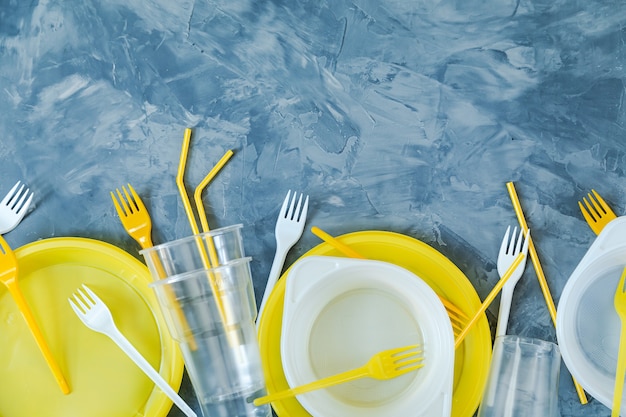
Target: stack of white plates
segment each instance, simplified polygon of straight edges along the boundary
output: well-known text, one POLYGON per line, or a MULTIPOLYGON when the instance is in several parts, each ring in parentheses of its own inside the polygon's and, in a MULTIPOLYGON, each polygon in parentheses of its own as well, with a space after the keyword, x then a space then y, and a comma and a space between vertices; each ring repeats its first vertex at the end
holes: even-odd
POLYGON ((288 269, 272 291, 259 325, 259 340, 268 393, 275 393, 306 382, 362 365, 378 351, 421 342, 424 351, 425 367, 395 380, 381 381, 366 379, 272 403, 275 413, 281 417, 387 416, 404 415, 429 417, 443 415, 449 400, 445 396, 450 388, 450 366, 453 366, 451 417, 472 417, 477 409, 487 377, 491 358, 491 336, 486 316, 480 319, 451 358, 451 327, 442 305, 429 289, 449 301, 469 316, 480 307, 481 301, 468 278, 445 256, 428 245, 408 236, 390 232, 373 230, 350 233, 336 238, 370 260, 382 261, 384 265, 335 257, 342 255, 328 243, 322 243, 306 253, 288 269), (303 263, 308 257, 333 256, 328 262, 311 264, 303 263), (287 286, 296 276, 294 286, 287 291, 287 286))
POLYGON ((314 417, 354 417, 404 416, 445 417, 450 415, 453 388, 454 352, 453 334, 445 308, 430 286, 414 274, 403 268, 386 262, 319 256, 311 256, 296 262, 287 277, 282 328, 281 351, 283 366, 287 380, 292 387, 362 366, 375 354, 383 350, 419 344, 424 356, 424 367, 394 379, 382 381, 366 378, 298 396, 300 403, 314 417))
MULTIPOLYGON (((559 302, 557 314, 557 336, 563 359, 571 373, 587 392, 611 409, 620 332, 620 320, 614 308, 614 297, 618 282, 626 264, 626 218, 618 217, 606 226, 594 242, 570 277, 564 289, 559 302)), ((623 403, 621 415, 626 415, 626 404, 623 403)))

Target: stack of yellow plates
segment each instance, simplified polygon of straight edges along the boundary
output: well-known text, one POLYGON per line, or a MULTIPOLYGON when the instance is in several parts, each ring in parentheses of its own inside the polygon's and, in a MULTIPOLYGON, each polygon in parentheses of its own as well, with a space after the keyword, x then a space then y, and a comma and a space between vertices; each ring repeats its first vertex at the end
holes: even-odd
POLYGON ((6 289, 0 289, 0 417, 44 416, 49 417, 83 416, 98 417, 165 417, 173 403, 108 337, 87 328, 69 307, 68 299, 80 285, 86 284, 97 293, 109 307, 120 330, 175 390, 179 388, 183 372, 183 361, 176 342, 170 337, 155 295, 148 285, 152 280, 147 269, 140 261, 118 248, 99 241, 81 238, 54 238, 35 242, 15 250, 19 268, 19 284, 52 351, 71 388, 70 395, 63 395, 46 364, 15 303, 6 289))
MULTIPOLYGON (((448 299, 469 316, 480 307, 481 302, 470 282, 456 266, 440 253, 425 243, 403 235, 384 231, 366 231, 348 234, 338 238, 343 242, 370 259, 384 261, 398 265, 414 273, 431 286, 436 293, 448 299)), ((484 316, 475 326, 455 353, 452 417, 472 417, 478 406, 487 377, 491 356, 491 336, 487 320, 484 316)), ((268 392, 273 393, 289 388, 284 372, 280 353, 282 320, 286 281, 284 276, 277 284, 269 299, 259 327, 259 339, 268 392)), ((309 417, 310 415, 295 398, 273 403, 274 411, 281 417, 309 417)), ((303 257, 315 255, 342 256, 339 252, 326 243, 322 243, 308 252, 303 257)))

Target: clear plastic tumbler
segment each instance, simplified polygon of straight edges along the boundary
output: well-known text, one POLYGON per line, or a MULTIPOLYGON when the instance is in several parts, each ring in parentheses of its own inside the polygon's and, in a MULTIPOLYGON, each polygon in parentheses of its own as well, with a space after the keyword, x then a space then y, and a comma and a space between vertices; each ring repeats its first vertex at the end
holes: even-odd
POLYGON ((497 337, 494 343, 494 350, 487 385, 483 394, 482 402, 477 417, 527 417, 531 416, 552 417, 559 417, 558 400, 558 389, 561 358, 559 349, 556 344, 538 339, 509 335, 497 337))
MULTIPOLYGON (((245 254, 242 236, 242 224, 236 224, 161 244, 140 251, 144 258, 151 274, 155 281, 161 280, 166 278, 216 266, 223 265, 235 260, 244 258, 245 254)), ((253 284, 250 278, 247 288, 247 301, 251 310, 254 314, 253 321, 255 320, 257 312, 253 284)))
POLYGON ((257 308, 251 308, 248 289, 251 284, 250 258, 238 258, 216 268, 196 270, 168 277, 150 284, 156 294, 172 335, 179 343, 188 373, 205 417, 267 417, 272 414, 269 406, 255 407, 251 402, 266 393, 254 320, 257 308))
POLYGON ((156 280, 214 266, 225 264, 233 260, 245 257, 243 242, 241 231, 243 226, 238 224, 221 228, 158 245, 145 249, 140 252, 144 257, 152 275, 156 280))

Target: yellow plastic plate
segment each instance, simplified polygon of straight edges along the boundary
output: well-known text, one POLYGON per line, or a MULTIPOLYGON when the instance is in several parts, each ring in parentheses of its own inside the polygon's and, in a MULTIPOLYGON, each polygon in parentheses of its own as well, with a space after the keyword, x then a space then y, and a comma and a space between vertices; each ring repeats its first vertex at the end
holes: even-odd
MULTIPOLYGON (((352 233, 339 237, 342 242, 348 245, 369 259, 385 261, 404 267, 423 279, 440 295, 448 299, 469 316, 480 308, 481 302, 474 288, 468 279, 450 260, 428 245, 410 237, 396 233, 381 231, 365 231, 352 233)), ((473 416, 479 404, 486 381, 491 357, 491 335, 487 319, 484 315, 469 333, 460 347, 456 350, 453 393, 452 417, 469 417, 473 416)), ((280 344, 283 308, 287 270, 281 279, 277 283, 268 300, 259 327, 259 340, 268 393, 273 393, 289 388, 284 374, 280 353, 280 344)), ((295 398, 273 403, 274 411, 281 417, 311 417, 295 398)), ((303 257, 314 255, 343 256, 338 251, 325 242, 305 253, 303 257)))
POLYGON ((0 289, 0 417, 44 416, 49 417, 83 416, 98 417, 165 417, 173 404, 130 359, 106 336, 88 329, 69 307, 68 299, 81 284, 87 284, 108 305, 120 330, 176 391, 180 386, 184 367, 182 357, 176 343, 170 336, 153 292, 148 286, 151 278, 147 268, 140 261, 118 248, 99 241, 82 238, 52 238, 32 243, 15 250, 19 268, 19 284, 52 351, 70 386, 71 393, 63 396, 11 296, 5 288, 0 289))

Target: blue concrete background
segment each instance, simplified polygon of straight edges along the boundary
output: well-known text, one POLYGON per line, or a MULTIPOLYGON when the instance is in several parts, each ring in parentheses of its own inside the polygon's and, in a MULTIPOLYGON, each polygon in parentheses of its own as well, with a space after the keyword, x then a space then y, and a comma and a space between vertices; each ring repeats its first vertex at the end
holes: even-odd
MULTIPOLYGON (((311 198, 309 221, 334 235, 377 228, 407 234, 428 243, 450 258, 470 279, 483 299, 498 279, 495 263, 505 225, 517 223, 504 183, 515 182, 552 291, 557 301, 568 277, 595 237, 581 216, 576 202, 595 187, 619 215, 625 203, 624 81, 626 76, 626 2, 606 0, 352 0, 183 0, 35 1, 0 0, 0 194, 22 179, 36 192, 33 211, 7 239, 13 247, 53 236, 86 236, 118 245, 139 258, 137 245, 123 232, 108 192, 130 182, 143 197, 152 215, 157 243, 191 234, 174 182, 184 128, 194 128, 187 180, 192 189, 229 148, 236 153, 209 188, 205 202, 212 228, 243 222, 248 255, 252 255, 255 290, 260 301, 275 248, 273 231, 279 207, 288 188, 306 192, 311 198)), ((555 332, 531 267, 516 289, 509 332, 555 340, 555 332)), ((560 389, 561 415, 569 417, 609 416, 609 410, 595 400, 581 407, 565 368, 560 389)), ((288 264, 320 241, 308 231, 289 254, 288 264)), ((493 324, 497 311, 496 303, 487 312, 493 324)), ((194 397, 185 380, 183 396, 194 397)), ((174 407, 169 416, 182 416, 174 407)))

